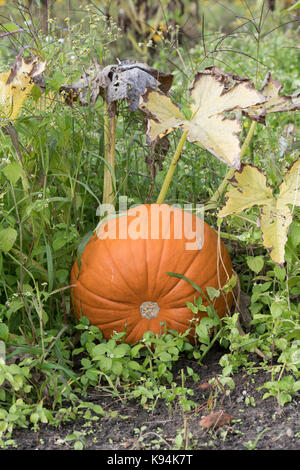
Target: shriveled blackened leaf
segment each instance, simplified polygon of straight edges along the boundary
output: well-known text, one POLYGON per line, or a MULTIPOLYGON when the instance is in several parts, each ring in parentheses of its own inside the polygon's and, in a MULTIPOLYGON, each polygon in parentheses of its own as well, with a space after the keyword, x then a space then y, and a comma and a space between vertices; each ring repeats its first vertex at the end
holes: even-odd
POLYGON ((143 71, 149 74, 159 82, 159 88, 163 93, 167 93, 171 87, 173 80, 173 75, 168 73, 163 72, 157 69, 151 67, 147 64, 133 61, 129 60, 121 61, 119 65, 125 70, 128 70, 132 68, 138 68, 143 71))
POLYGON ((159 82, 151 75, 137 67, 126 69, 118 67, 112 75, 111 83, 107 88, 106 100, 110 103, 123 99, 128 99, 130 111, 135 111, 138 109, 140 96, 144 93, 147 87, 154 89, 158 89, 159 82))
POLYGON ((146 64, 127 60, 116 64, 110 65, 102 69, 98 64, 93 64, 82 76, 78 81, 69 85, 62 85, 60 91, 65 93, 67 104, 71 104, 75 101, 79 101, 80 105, 94 105, 99 95, 104 96, 109 105, 110 114, 114 114, 114 103, 120 100, 124 99, 128 100, 130 111, 136 111, 139 107, 140 96, 145 92, 147 88, 155 89, 159 89, 166 93, 169 89, 172 83, 173 76, 150 67, 146 64))
POLYGON ((92 106, 94 105, 99 95, 107 87, 109 82, 105 75, 102 71, 98 63, 94 63, 86 70, 83 73, 79 80, 69 85, 64 85, 60 87, 60 92, 64 95, 66 103, 72 106, 74 102, 80 101, 79 102, 80 105, 85 106, 89 105, 92 106))

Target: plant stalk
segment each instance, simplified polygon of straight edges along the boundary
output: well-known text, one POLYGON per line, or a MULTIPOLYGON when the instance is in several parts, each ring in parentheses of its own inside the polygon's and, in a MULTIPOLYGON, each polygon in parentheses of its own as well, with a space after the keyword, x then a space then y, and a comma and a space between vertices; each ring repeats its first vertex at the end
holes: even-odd
POLYGON ((113 185, 113 181, 115 165, 115 155, 116 133, 116 116, 110 116, 108 108, 108 103, 104 98, 104 158, 105 162, 104 171, 103 199, 103 204, 111 204, 115 197, 113 185))
POLYGON ((187 137, 188 131, 187 129, 186 131, 184 131, 179 141, 175 152, 170 165, 169 169, 167 173, 163 184, 159 195, 157 201, 158 205, 163 203, 167 193, 170 184, 175 170, 182 151, 185 142, 187 137))

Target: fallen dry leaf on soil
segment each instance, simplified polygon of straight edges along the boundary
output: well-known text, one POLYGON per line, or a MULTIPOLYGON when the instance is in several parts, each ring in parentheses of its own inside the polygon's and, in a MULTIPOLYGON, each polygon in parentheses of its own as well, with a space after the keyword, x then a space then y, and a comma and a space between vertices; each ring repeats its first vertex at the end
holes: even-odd
POLYGON ((211 384, 207 382, 205 382, 201 384, 196 388, 203 390, 210 388, 211 388, 211 384))
POLYGON ((200 424, 203 427, 208 429, 211 428, 217 427, 221 427, 228 424, 232 421, 233 417, 227 413, 221 410, 222 411, 213 412, 201 419, 200 424))

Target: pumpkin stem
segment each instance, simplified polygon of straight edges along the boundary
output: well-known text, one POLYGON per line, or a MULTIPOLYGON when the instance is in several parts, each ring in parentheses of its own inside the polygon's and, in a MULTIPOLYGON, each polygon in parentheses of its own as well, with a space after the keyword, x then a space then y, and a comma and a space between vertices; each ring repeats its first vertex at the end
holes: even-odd
POLYGON ((147 319, 151 319, 155 318, 158 314, 160 309, 159 305, 155 302, 145 301, 147 302, 143 302, 140 306, 140 312, 142 317, 147 319))
POLYGON ((163 184, 159 195, 157 201, 158 205, 163 203, 174 173, 176 167, 182 151, 185 142, 187 137, 188 131, 186 131, 188 130, 184 131, 179 141, 175 152, 170 165, 169 169, 167 173, 163 184))

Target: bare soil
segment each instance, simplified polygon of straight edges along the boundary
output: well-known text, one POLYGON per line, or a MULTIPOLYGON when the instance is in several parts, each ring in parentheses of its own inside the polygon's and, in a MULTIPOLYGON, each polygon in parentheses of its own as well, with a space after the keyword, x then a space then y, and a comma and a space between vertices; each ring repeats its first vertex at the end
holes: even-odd
MULTIPOLYGON (((191 366, 199 376, 199 382, 190 381, 184 385, 194 390, 193 400, 200 405, 195 411, 183 413, 181 407, 174 405, 171 412, 163 401, 157 403, 153 411, 148 411, 135 401, 122 402, 94 389, 85 399, 101 405, 106 410, 114 412, 113 417, 101 417, 96 421, 87 421, 79 419, 57 427, 42 425, 38 431, 23 429, 17 430, 13 436, 18 450, 74 450, 74 441, 65 440, 66 436, 78 430, 84 438, 84 450, 128 451, 159 450, 171 450, 175 448, 175 438, 181 433, 183 437, 182 448, 196 450, 245 450, 253 448, 259 450, 300 450, 300 393, 295 394, 292 401, 282 408, 274 397, 263 400, 264 389, 260 391, 256 389, 270 379, 270 374, 260 369, 254 374, 248 374, 242 370, 233 376, 235 387, 228 396, 221 392, 211 402, 212 390, 205 384, 222 371, 217 361, 225 352, 218 345, 207 355, 204 365, 200 366, 187 359, 181 359, 176 366, 176 375, 179 382, 182 367, 191 366), (221 427, 216 424, 207 429, 200 425, 201 419, 212 411, 221 411, 230 415, 234 419, 221 427)), ((259 363, 259 358, 255 358, 259 363)))

